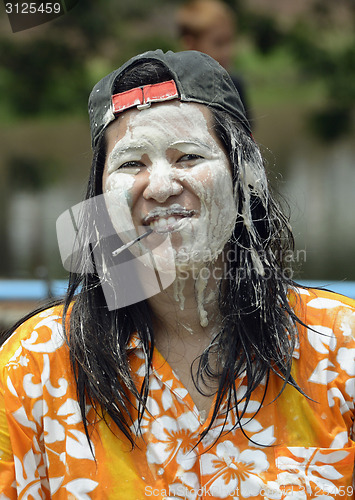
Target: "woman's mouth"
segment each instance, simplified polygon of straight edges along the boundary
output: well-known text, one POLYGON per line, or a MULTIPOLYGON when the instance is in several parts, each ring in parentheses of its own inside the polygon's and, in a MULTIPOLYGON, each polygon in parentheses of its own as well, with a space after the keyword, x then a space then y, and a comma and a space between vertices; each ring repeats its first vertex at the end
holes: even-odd
POLYGON ((162 208, 158 207, 154 209, 148 214, 144 217, 143 221, 143 225, 149 225, 151 229, 155 232, 160 233, 172 232, 176 231, 180 229, 183 223, 183 221, 189 219, 196 214, 196 210, 188 210, 182 207, 173 206, 168 208, 162 208))

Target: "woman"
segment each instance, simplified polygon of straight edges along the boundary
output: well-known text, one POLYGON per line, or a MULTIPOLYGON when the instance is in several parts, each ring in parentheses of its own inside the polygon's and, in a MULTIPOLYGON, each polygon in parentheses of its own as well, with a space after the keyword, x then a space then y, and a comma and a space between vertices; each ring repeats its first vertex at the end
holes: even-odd
POLYGON ((209 57, 198 52, 166 53, 155 51, 137 56, 98 83, 90 95, 89 108, 94 156, 83 217, 76 219, 84 251, 77 250, 65 303, 42 311, 23 322, 5 343, 1 351, 0 484, 3 498, 129 498, 278 498, 353 497, 352 482, 355 449, 351 433, 354 403, 354 301, 328 292, 297 288, 287 269, 293 239, 288 222, 270 194, 260 153, 253 139, 239 96, 225 70, 209 57), (126 247, 122 263, 131 262, 131 278, 140 300, 125 300, 129 277, 122 278, 119 265, 113 260, 126 247), (171 282, 151 291, 145 281, 151 271, 158 281, 168 275, 171 282))

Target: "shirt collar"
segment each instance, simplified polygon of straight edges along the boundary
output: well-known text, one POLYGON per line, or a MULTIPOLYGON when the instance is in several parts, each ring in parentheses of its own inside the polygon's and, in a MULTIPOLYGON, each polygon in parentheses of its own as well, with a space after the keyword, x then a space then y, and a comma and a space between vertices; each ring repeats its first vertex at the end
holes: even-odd
POLYGON ((136 332, 132 334, 129 340, 127 347, 127 351, 130 351, 141 347, 142 343, 137 333, 138 332, 136 332))

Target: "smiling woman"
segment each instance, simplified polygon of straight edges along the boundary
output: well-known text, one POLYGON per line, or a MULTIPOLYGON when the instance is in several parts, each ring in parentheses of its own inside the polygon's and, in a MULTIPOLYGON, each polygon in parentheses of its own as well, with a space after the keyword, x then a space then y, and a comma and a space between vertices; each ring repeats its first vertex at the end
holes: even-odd
POLYGON ((7 498, 75 498, 142 499, 149 495, 158 498, 280 498, 293 492, 299 498, 351 496, 355 449, 352 432, 354 402, 355 302, 335 294, 298 287, 290 275, 289 256, 294 241, 287 219, 270 192, 259 148, 253 140, 240 98, 227 72, 211 58, 198 52, 164 53, 158 50, 137 56, 99 82, 90 94, 89 109, 94 156, 83 213, 76 223, 83 254, 71 276, 65 302, 38 312, 10 331, 0 353, 0 491, 7 498), (130 287, 136 299, 123 306, 118 304, 130 287), (160 283, 152 294, 150 279, 160 283), (122 274, 127 260, 130 274, 122 274))
POLYGON ((107 202, 108 212, 116 230, 121 234, 123 225, 138 227, 150 225, 154 232, 142 244, 142 248, 156 246, 157 234, 168 232, 174 253, 176 267, 204 264, 205 248, 209 249, 211 260, 215 260, 221 253, 233 230, 237 216, 233 193, 231 171, 227 157, 215 136, 212 118, 208 109, 202 105, 177 102, 159 103, 145 111, 129 110, 119 119, 110 124, 106 132, 107 156, 103 178, 103 191, 108 193, 107 202), (122 221, 126 215, 129 221, 122 221))

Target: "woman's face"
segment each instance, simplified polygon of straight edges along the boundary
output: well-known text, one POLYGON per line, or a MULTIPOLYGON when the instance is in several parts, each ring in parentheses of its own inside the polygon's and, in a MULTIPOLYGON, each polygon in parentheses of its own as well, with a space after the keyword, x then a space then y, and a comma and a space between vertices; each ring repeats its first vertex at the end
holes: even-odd
POLYGON ((103 178, 103 189, 109 214, 116 230, 125 242, 123 233, 134 227, 140 235, 150 228, 154 231, 140 242, 141 250, 155 247, 168 238, 174 251, 176 266, 190 266, 212 261, 219 255, 231 235, 236 219, 236 211, 229 162, 213 130, 211 113, 206 106, 176 101, 156 104, 145 110, 129 110, 121 114, 106 130, 107 152, 103 178))

